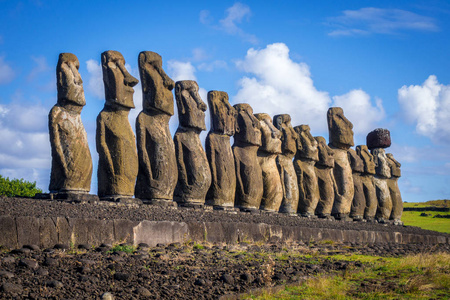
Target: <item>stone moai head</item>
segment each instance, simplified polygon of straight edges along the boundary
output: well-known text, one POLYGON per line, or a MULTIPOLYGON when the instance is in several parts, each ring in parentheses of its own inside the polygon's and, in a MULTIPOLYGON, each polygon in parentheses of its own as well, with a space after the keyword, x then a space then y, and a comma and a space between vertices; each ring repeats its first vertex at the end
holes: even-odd
POLYGON ((366 142, 368 149, 373 150, 371 149, 380 148, 386 148, 390 147, 391 143, 390 133, 388 129, 377 128, 369 133, 366 138, 366 142))
POLYGON ((262 145, 259 150, 269 153, 273 153, 278 154, 282 152, 281 149, 282 144, 281 139, 281 133, 278 129, 274 127, 270 115, 263 113, 253 115, 260 121, 261 129, 260 127, 261 133, 261 139, 262 145))
POLYGON ((373 174, 372 175, 376 173, 375 168, 375 164, 373 155, 369 152, 368 147, 365 145, 358 145, 356 148, 356 152, 359 157, 363 160, 364 166, 364 173, 371 174, 373 174))
POLYGON ((294 127, 294 129, 298 135, 297 144, 297 150, 296 157, 303 159, 309 159, 307 160, 317 161, 319 160, 317 142, 311 134, 309 125, 301 125, 294 127))
POLYGON ((282 132, 281 141, 282 139, 282 153, 287 154, 295 154, 297 150, 297 146, 296 142, 298 138, 298 135, 291 125, 291 118, 289 114, 282 114, 274 116, 273 123, 276 128, 282 132))
POLYGON ((327 115, 327 119, 329 134, 329 144, 334 147, 345 150, 349 148, 354 145, 353 132, 353 125, 344 115, 343 109, 339 107, 332 107, 328 109, 327 115))
POLYGON ((252 107, 248 104, 243 103, 241 104, 237 104, 233 106, 236 110, 237 113, 235 134, 234 137, 235 141, 243 143, 257 146, 261 146, 261 132, 260 130, 261 126, 259 120, 253 115, 253 111, 252 107))
POLYGON ((320 136, 316 136, 315 139, 317 141, 318 155, 318 159, 319 159, 316 165, 318 164, 327 167, 334 167, 334 165, 333 150, 328 146, 324 137, 320 136))
POLYGON ((208 91, 208 104, 210 113, 211 123, 211 132, 232 136, 235 134, 235 125, 237 113, 234 107, 230 105, 228 95, 226 92, 218 91, 208 91))
POLYGON ((192 128, 201 131, 206 130, 205 119, 205 112, 207 108, 206 104, 202 100, 198 92, 199 90, 198 84, 194 81, 190 80, 185 80, 183 81, 177 81, 175 85, 175 93, 177 105, 179 122, 181 126, 187 128, 192 128))
POLYGON ((386 155, 388 159, 389 164, 391 169, 391 175, 394 177, 401 177, 401 164, 396 160, 395 159, 392 153, 387 153, 386 155))
POLYGON ((81 76, 78 70, 79 68, 79 62, 77 58, 74 54, 68 53, 60 53, 59 58, 56 70, 57 80, 57 90, 58 104, 62 105, 69 104, 73 104, 79 106, 84 106, 86 103, 84 93, 81 76))
POLYGON ((128 109, 135 108, 133 100, 134 89, 133 88, 139 81, 131 75, 128 72, 125 67, 125 61, 121 53, 110 50, 102 53, 101 58, 102 62, 103 78, 106 101, 109 104, 116 104, 128 109))
POLYGON ((364 163, 355 150, 351 148, 349 148, 347 152, 350 164, 351 167, 353 172, 362 173, 364 172, 364 163))
POLYGON ((376 148, 372 150, 371 151, 371 152, 374 158, 376 175, 381 176, 379 177, 390 178, 391 176, 391 169, 389 164, 388 159, 383 148, 376 148))
POLYGON ((148 51, 144 51, 139 54, 138 62, 142 88, 143 96, 143 110, 145 111, 154 110, 162 112, 171 116, 174 114, 174 103, 172 90, 173 90, 175 83, 164 71, 162 67, 162 59, 160 55, 154 52, 148 51))

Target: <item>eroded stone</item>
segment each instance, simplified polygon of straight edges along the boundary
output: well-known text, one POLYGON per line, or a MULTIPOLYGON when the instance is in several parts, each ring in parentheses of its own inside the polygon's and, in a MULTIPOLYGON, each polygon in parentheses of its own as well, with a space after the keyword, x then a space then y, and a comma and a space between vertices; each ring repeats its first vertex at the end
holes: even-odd
POLYGON ((390 133, 388 129, 377 128, 369 133, 366 138, 366 142, 367 146, 370 150, 378 148, 386 148, 390 147, 391 143, 390 133))
POLYGON ((376 173, 373 178, 374 183, 376 190, 376 194, 378 201, 378 206, 377 210, 376 217, 380 222, 383 222, 389 220, 392 210, 392 201, 387 183, 387 181, 391 176, 391 171, 387 157, 383 148, 376 148, 370 151, 374 158, 376 173))
POLYGON ((364 170, 364 163, 362 159, 357 155, 356 151, 350 148, 348 151, 348 156, 352 170, 352 174, 354 187, 354 195, 351 208, 350 217, 356 220, 361 220, 363 219, 366 206, 365 195, 364 196, 363 184, 361 179, 361 175, 364 170))
POLYGON ((334 161, 333 154, 333 150, 327 145, 324 137, 318 136, 314 138, 317 141, 318 155, 319 160, 315 164, 315 170, 318 182, 319 194, 320 198, 315 212, 320 218, 325 218, 331 215, 334 199, 334 187, 336 184, 334 180, 333 173, 334 161))
POLYGON ((388 161, 389 165, 391 169, 391 177, 387 181, 390 194, 392 202, 392 210, 391 214, 390 219, 400 223, 403 210, 403 203, 400 191, 398 185, 398 180, 401 175, 401 168, 400 170, 401 165, 394 157, 390 152, 386 154, 388 161))
POLYGON ((375 164, 374 159, 372 155, 369 151, 366 145, 358 145, 356 148, 356 152, 363 161, 364 165, 364 172, 360 176, 361 182, 362 182, 365 200, 365 204, 364 219, 368 220, 372 220, 375 218, 377 209, 378 203, 376 192, 373 180, 373 176, 376 172, 375 171, 375 164))

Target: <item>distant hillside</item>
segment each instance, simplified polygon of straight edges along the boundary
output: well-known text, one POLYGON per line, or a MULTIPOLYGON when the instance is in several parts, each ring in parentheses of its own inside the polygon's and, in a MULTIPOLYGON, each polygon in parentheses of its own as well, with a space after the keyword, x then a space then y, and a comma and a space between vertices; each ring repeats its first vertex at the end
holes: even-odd
POLYGON ((450 208, 450 200, 448 199, 443 199, 441 200, 432 200, 424 202, 404 202, 404 207, 439 207, 450 208))

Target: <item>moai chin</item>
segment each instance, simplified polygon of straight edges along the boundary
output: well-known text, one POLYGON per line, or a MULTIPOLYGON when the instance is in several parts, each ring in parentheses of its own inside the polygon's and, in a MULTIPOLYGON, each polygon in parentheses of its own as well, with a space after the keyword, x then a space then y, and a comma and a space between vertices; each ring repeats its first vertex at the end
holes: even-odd
POLYGON ((260 122, 253 114, 253 110, 249 104, 237 104, 233 106, 237 110, 236 127, 236 131, 234 137, 234 143, 232 148, 235 160, 236 176, 237 181, 236 192, 235 206, 244 211, 255 210, 259 210, 264 190, 263 183, 262 171, 258 161, 257 154, 258 149, 261 144, 260 122))
POLYGON ((262 171, 264 191, 261 203, 260 209, 269 212, 278 212, 283 198, 283 190, 281 180, 276 161, 277 155, 281 153, 281 132, 273 125, 271 117, 267 114, 263 113, 253 115, 260 121, 261 129, 261 137, 262 143, 257 152, 258 160, 262 171))
POLYGON ((162 59, 160 55, 154 52, 148 51, 144 51, 139 54, 138 62, 143 96, 143 109, 139 114, 136 120, 136 125, 137 145, 139 164, 139 170, 136 183, 135 196, 140 199, 145 203, 165 205, 176 205, 172 200, 178 177, 174 143, 169 128, 169 121, 174 112, 174 101, 172 91, 174 87, 175 83, 164 71, 162 67, 162 59))
POLYGON ((376 192, 373 180, 373 176, 376 172, 375 171, 375 164, 374 159, 372 155, 369 151, 367 145, 358 145, 356 148, 356 152, 359 157, 363 160, 364 168, 364 172, 359 176, 362 182, 365 200, 365 204, 364 219, 370 222, 374 221, 376 214, 378 203, 376 192))
POLYGON ((178 181, 175 189, 174 198, 180 205, 187 206, 200 206, 205 204, 205 198, 211 183, 211 173, 206 154, 202 146, 199 135, 201 131, 206 130, 205 121, 205 113, 207 106, 202 100, 198 92, 198 85, 195 81, 189 80, 175 82, 175 93, 178 112, 179 126, 174 137, 175 149, 178 171, 178 181))
POLYGON ((279 170, 283 191, 283 199, 279 211, 282 213, 293 214, 297 214, 299 195, 299 190, 296 173, 294 168, 293 159, 297 151, 297 142, 298 136, 291 124, 291 118, 289 114, 282 114, 274 116, 273 121, 274 126, 281 131, 282 149, 282 153, 277 156, 277 163, 279 170))
POLYGON ((101 57, 106 100, 104 108, 100 113, 97 118, 96 141, 97 151, 99 155, 98 176, 98 195, 105 200, 129 199, 134 195, 135 185, 138 169, 138 159, 137 155, 135 137, 128 119, 130 109, 134 107, 133 99, 134 87, 139 81, 127 72, 125 65, 125 61, 122 55, 116 51, 107 51, 102 53, 101 57))
POLYGON ((391 175, 391 169, 389 165, 388 159, 383 148, 376 148, 370 151, 373 156, 375 162, 375 166, 376 173, 373 178, 377 197, 378 201, 378 205, 376 217, 379 223, 384 223, 389 220, 392 210, 392 200, 390 194, 389 188, 387 182, 391 175))
POLYGON ((78 71, 79 67, 79 62, 76 56, 70 53, 60 53, 56 71, 57 79, 57 90, 58 94, 57 103, 51 110, 49 114, 49 126, 50 140, 52 152, 52 162, 51 175, 49 189, 50 193, 88 193, 90 189, 92 170, 92 161, 87 139, 87 135, 80 116, 82 108, 86 104, 84 94, 81 76, 78 71))
POLYGON ((319 218, 330 218, 332 210, 334 199, 334 189, 336 184, 334 180, 333 171, 334 164, 333 151, 327 144, 325 138, 320 136, 314 137, 317 142, 318 154, 318 160, 315 164, 315 170, 317 178, 320 198, 318 204, 316 208, 315 213, 319 218))
POLYGON ((392 202, 392 210, 391 214, 390 219, 393 220, 395 225, 402 225, 401 217, 403 210, 403 204, 401 194, 398 185, 398 180, 401 175, 401 168, 400 170, 401 165, 394 157, 391 153, 386 153, 391 170, 391 178, 387 180, 392 202))
POLYGON ((318 155, 317 141, 313 137, 310 132, 310 127, 307 125, 302 125, 294 127, 294 129, 298 134, 297 145, 297 150, 294 161, 294 166, 297 177, 299 189, 299 197, 298 212, 305 217, 313 217, 320 198, 318 182, 315 170, 315 163, 319 160, 318 155))
POLYGON ((335 166, 333 172, 336 184, 335 193, 335 198, 332 211, 333 216, 338 219, 347 219, 350 212, 354 194, 354 187, 351 167, 348 158, 347 150, 354 145, 353 137, 352 124, 344 115, 342 108, 338 107, 330 107, 327 114, 327 119, 329 134, 329 145, 334 151, 335 166))
POLYGON ((230 104, 228 100, 228 93, 220 91, 208 91, 208 103, 211 121, 211 129, 206 138, 205 144, 206 152, 211 172, 212 182, 206 197, 206 204, 214 207, 217 209, 230 209, 234 207, 236 187, 236 178, 234 158, 230 142, 230 137, 235 133, 236 111, 230 104))
POLYGON ((352 173, 354 188, 354 196, 351 208, 350 217, 355 221, 362 221, 364 217, 364 214, 366 206, 366 202, 364 193, 363 184, 361 176, 364 171, 364 163, 362 159, 357 155, 356 151, 350 148, 348 151, 348 157, 352 169, 352 173))

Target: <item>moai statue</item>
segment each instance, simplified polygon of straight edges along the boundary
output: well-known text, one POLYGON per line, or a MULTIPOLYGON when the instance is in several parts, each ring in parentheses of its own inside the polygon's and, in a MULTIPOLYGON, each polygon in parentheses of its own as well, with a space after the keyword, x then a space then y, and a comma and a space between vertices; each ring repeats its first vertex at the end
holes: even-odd
POLYGON ((315 170, 315 163, 319 160, 318 153, 317 142, 311 134, 309 125, 301 125, 293 128, 298 133, 297 146, 297 152, 294 161, 294 166, 297 177, 299 189, 299 197, 298 212, 304 217, 313 217, 320 198, 317 176, 315 170))
POLYGON ((172 201, 175 187, 177 183, 178 176, 174 142, 169 127, 169 121, 174 112, 174 101, 172 91, 174 87, 174 82, 164 71, 162 67, 162 59, 160 55, 154 52, 144 51, 139 54, 138 60, 143 96, 143 109, 137 117, 136 123, 137 146, 139 162, 139 170, 136 183, 135 196, 141 199, 144 203, 164 205, 177 205, 172 201))
POLYGON ((262 171, 258 161, 257 152, 260 145, 261 147, 261 139, 260 122, 253 114, 253 110, 249 104, 237 104, 233 106, 237 110, 236 127, 236 131, 234 137, 234 143, 232 148, 235 160, 236 174, 237 183, 236 192, 235 206, 244 211, 259 210, 264 190, 262 171))
POLYGON ((212 206, 216 209, 231 209, 234 207, 236 188, 236 176, 234 158, 230 142, 230 138, 235 132, 236 112, 235 108, 230 105, 228 99, 228 93, 220 91, 208 91, 208 103, 211 121, 211 129, 206 138, 205 144, 206 152, 211 172, 212 182, 206 197, 206 204, 212 206))
POLYGON ((395 225, 402 225, 401 218, 403 210, 403 204, 401 194, 398 185, 398 178, 401 177, 401 168, 400 170, 401 165, 398 161, 394 159, 393 154, 388 153, 386 154, 391 170, 391 177, 388 181, 388 186, 392 202, 392 210, 391 214, 390 219, 393 220, 395 225))
POLYGON ((295 215, 297 213, 299 197, 299 192, 297 178, 293 163, 293 158, 295 155, 297 150, 297 146, 296 142, 298 138, 298 135, 293 128, 291 124, 291 117, 287 114, 280 114, 273 117, 273 122, 276 128, 281 131, 282 149, 282 153, 277 156, 277 163, 280 175, 283 191, 283 198, 279 212, 295 215))
POLYGON ((97 118, 96 141, 97 151, 99 155, 98 174, 98 196, 104 200, 121 201, 130 201, 134 194, 136 178, 138 171, 138 161, 135 137, 128 119, 129 111, 135 107, 133 101, 134 86, 138 83, 138 80, 128 73, 125 67, 125 61, 122 55, 116 51, 107 51, 102 53, 101 57, 106 100, 104 108, 100 113, 97 118))
POLYGON ((269 212, 278 212, 283 198, 283 190, 281 180, 276 161, 277 155, 281 153, 281 132, 273 125, 271 117, 267 114, 263 113, 253 115, 260 121, 261 129, 261 140, 262 144, 259 148, 257 154, 260 166, 261 166, 263 178, 264 192, 261 203, 260 209, 269 212))
POLYGON ((201 206, 205 204, 205 198, 211 184, 211 173, 206 154, 202 146, 199 135, 202 131, 206 130, 205 119, 205 113, 207 106, 202 100, 198 92, 198 85, 195 81, 189 80, 175 82, 175 93, 177 105, 179 121, 179 126, 174 137, 176 155, 178 170, 178 182, 175 189, 174 198, 181 206, 201 206))
POLYGON ((375 173, 375 164, 373 156, 370 153, 366 145, 358 145, 356 148, 356 152, 359 157, 363 160, 364 166, 364 172, 360 175, 360 179, 362 183, 363 187, 365 202, 364 219, 370 222, 374 221, 375 219, 378 204, 375 187, 373 181, 373 177, 375 173))
POLYGON ((332 107, 328 109, 327 117, 329 136, 329 146, 334 150, 335 167, 333 168, 333 172, 336 183, 335 198, 332 211, 332 215, 337 219, 347 219, 350 212, 354 194, 354 187, 351 167, 348 158, 347 152, 350 147, 354 146, 352 124, 344 115, 342 108, 338 107, 332 107))
POLYGON ((351 207, 350 217, 355 221, 362 221, 364 218, 364 214, 366 206, 366 202, 364 193, 363 184, 361 178, 361 176, 364 171, 364 163, 362 159, 357 155, 356 151, 350 148, 348 151, 348 157, 352 169, 352 173, 354 188, 354 196, 353 201, 351 207))
POLYGON ((92 170, 92 161, 87 139, 87 135, 80 116, 81 110, 86 103, 85 100, 81 77, 78 71, 79 67, 79 62, 76 56, 70 53, 60 53, 56 71, 57 79, 57 90, 58 94, 57 103, 51 110, 49 114, 49 124, 50 140, 52 152, 52 164, 49 191, 53 193, 78 194, 87 194, 90 189, 92 170))
POLYGON ((315 213, 319 218, 326 218, 330 219, 334 200, 334 189, 336 184, 334 180, 333 171, 334 164, 333 151, 326 143, 326 141, 324 137, 319 136, 314 138, 316 139, 318 146, 318 160, 315 164, 315 170, 318 181, 318 185, 320 198, 318 204, 316 208, 315 213))

